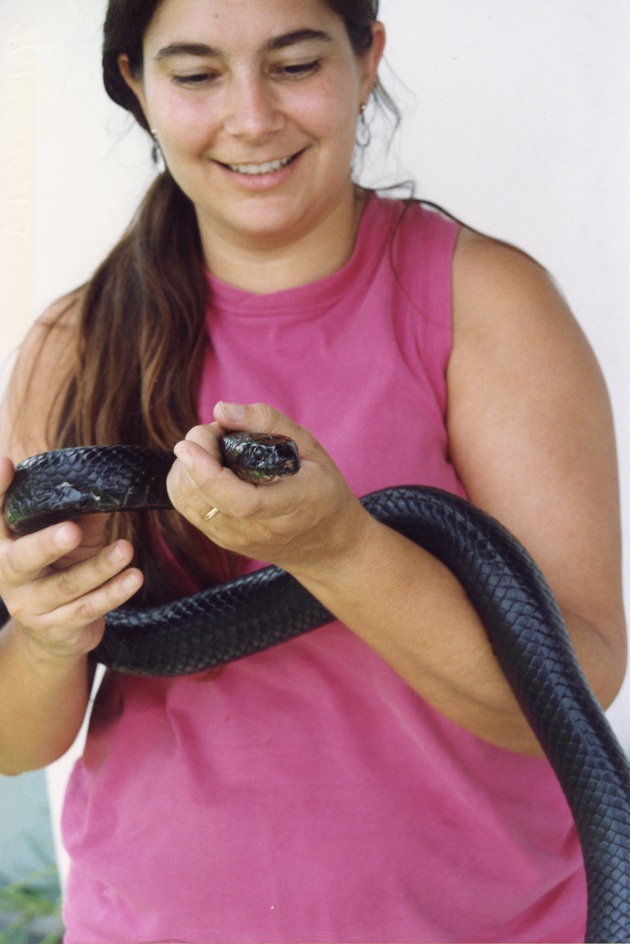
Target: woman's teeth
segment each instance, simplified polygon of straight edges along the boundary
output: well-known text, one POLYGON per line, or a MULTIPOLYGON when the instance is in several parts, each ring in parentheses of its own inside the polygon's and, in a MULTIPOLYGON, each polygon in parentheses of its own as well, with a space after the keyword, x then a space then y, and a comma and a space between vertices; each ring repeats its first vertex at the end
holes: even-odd
POLYGON ((226 166, 231 170, 240 174, 255 175, 261 175, 271 173, 279 170, 290 163, 296 155, 286 158, 261 164, 227 164, 226 166))

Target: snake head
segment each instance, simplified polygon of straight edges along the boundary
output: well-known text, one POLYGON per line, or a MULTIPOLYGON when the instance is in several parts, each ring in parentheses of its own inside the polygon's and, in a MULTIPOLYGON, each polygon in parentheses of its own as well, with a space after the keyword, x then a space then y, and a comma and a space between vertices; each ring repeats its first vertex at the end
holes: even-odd
POLYGON ((225 464, 242 480, 256 484, 270 483, 280 478, 295 474, 300 469, 300 460, 296 443, 288 437, 261 433, 253 433, 237 431, 227 431, 221 439, 220 445, 225 464))

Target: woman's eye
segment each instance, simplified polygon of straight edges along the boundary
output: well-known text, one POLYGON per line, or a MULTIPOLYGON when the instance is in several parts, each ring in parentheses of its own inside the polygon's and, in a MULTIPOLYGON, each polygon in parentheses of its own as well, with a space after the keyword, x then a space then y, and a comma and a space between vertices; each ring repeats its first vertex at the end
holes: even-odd
POLYGON ((198 73, 182 75, 172 74, 172 81, 179 86, 188 87, 198 87, 207 82, 212 80, 215 74, 208 72, 201 73, 198 73))
POLYGON ((278 66, 277 70, 280 75, 290 78, 301 78, 312 74, 318 70, 320 66, 320 60, 314 60, 314 61, 303 63, 287 64, 278 66))

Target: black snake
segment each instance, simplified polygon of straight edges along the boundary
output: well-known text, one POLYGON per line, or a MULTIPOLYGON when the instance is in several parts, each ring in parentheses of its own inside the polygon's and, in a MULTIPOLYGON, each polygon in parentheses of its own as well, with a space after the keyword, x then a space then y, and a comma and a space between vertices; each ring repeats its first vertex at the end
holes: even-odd
MULTIPOLYGON (((493 519, 460 498, 433 488, 412 486, 381 490, 360 500, 371 514, 429 551, 452 570, 468 594, 485 627, 498 662, 556 774, 570 806, 582 846, 588 885, 587 942, 630 942, 630 765, 583 677, 558 608, 536 565, 513 537, 493 519)), ((195 672, 242 658, 325 624, 334 617, 295 580, 277 567, 267 568, 163 606, 143 608, 126 607, 108 614, 105 636, 93 655, 101 662, 123 672, 168 676, 195 672)), ((125 446, 61 450, 31 459, 18 466, 4 509, 6 521, 16 533, 25 533, 85 512, 171 507, 164 484, 173 455, 125 446)), ((280 465, 268 464, 256 441, 243 447, 238 437, 224 453, 228 462, 245 465, 244 449, 258 465, 258 480, 296 470, 294 459, 284 451, 280 465)), ((0 624, 9 618, 0 600, 0 624)))

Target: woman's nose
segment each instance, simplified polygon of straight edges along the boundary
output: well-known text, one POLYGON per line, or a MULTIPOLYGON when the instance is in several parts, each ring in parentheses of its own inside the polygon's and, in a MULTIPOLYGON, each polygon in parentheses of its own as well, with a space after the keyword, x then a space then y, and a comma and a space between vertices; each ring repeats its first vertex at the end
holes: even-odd
POLYGON ((278 97, 269 79, 262 75, 248 75, 235 78, 231 82, 227 96, 224 126, 227 132, 235 136, 247 137, 253 140, 262 138, 281 129, 285 121, 279 106, 278 97))

